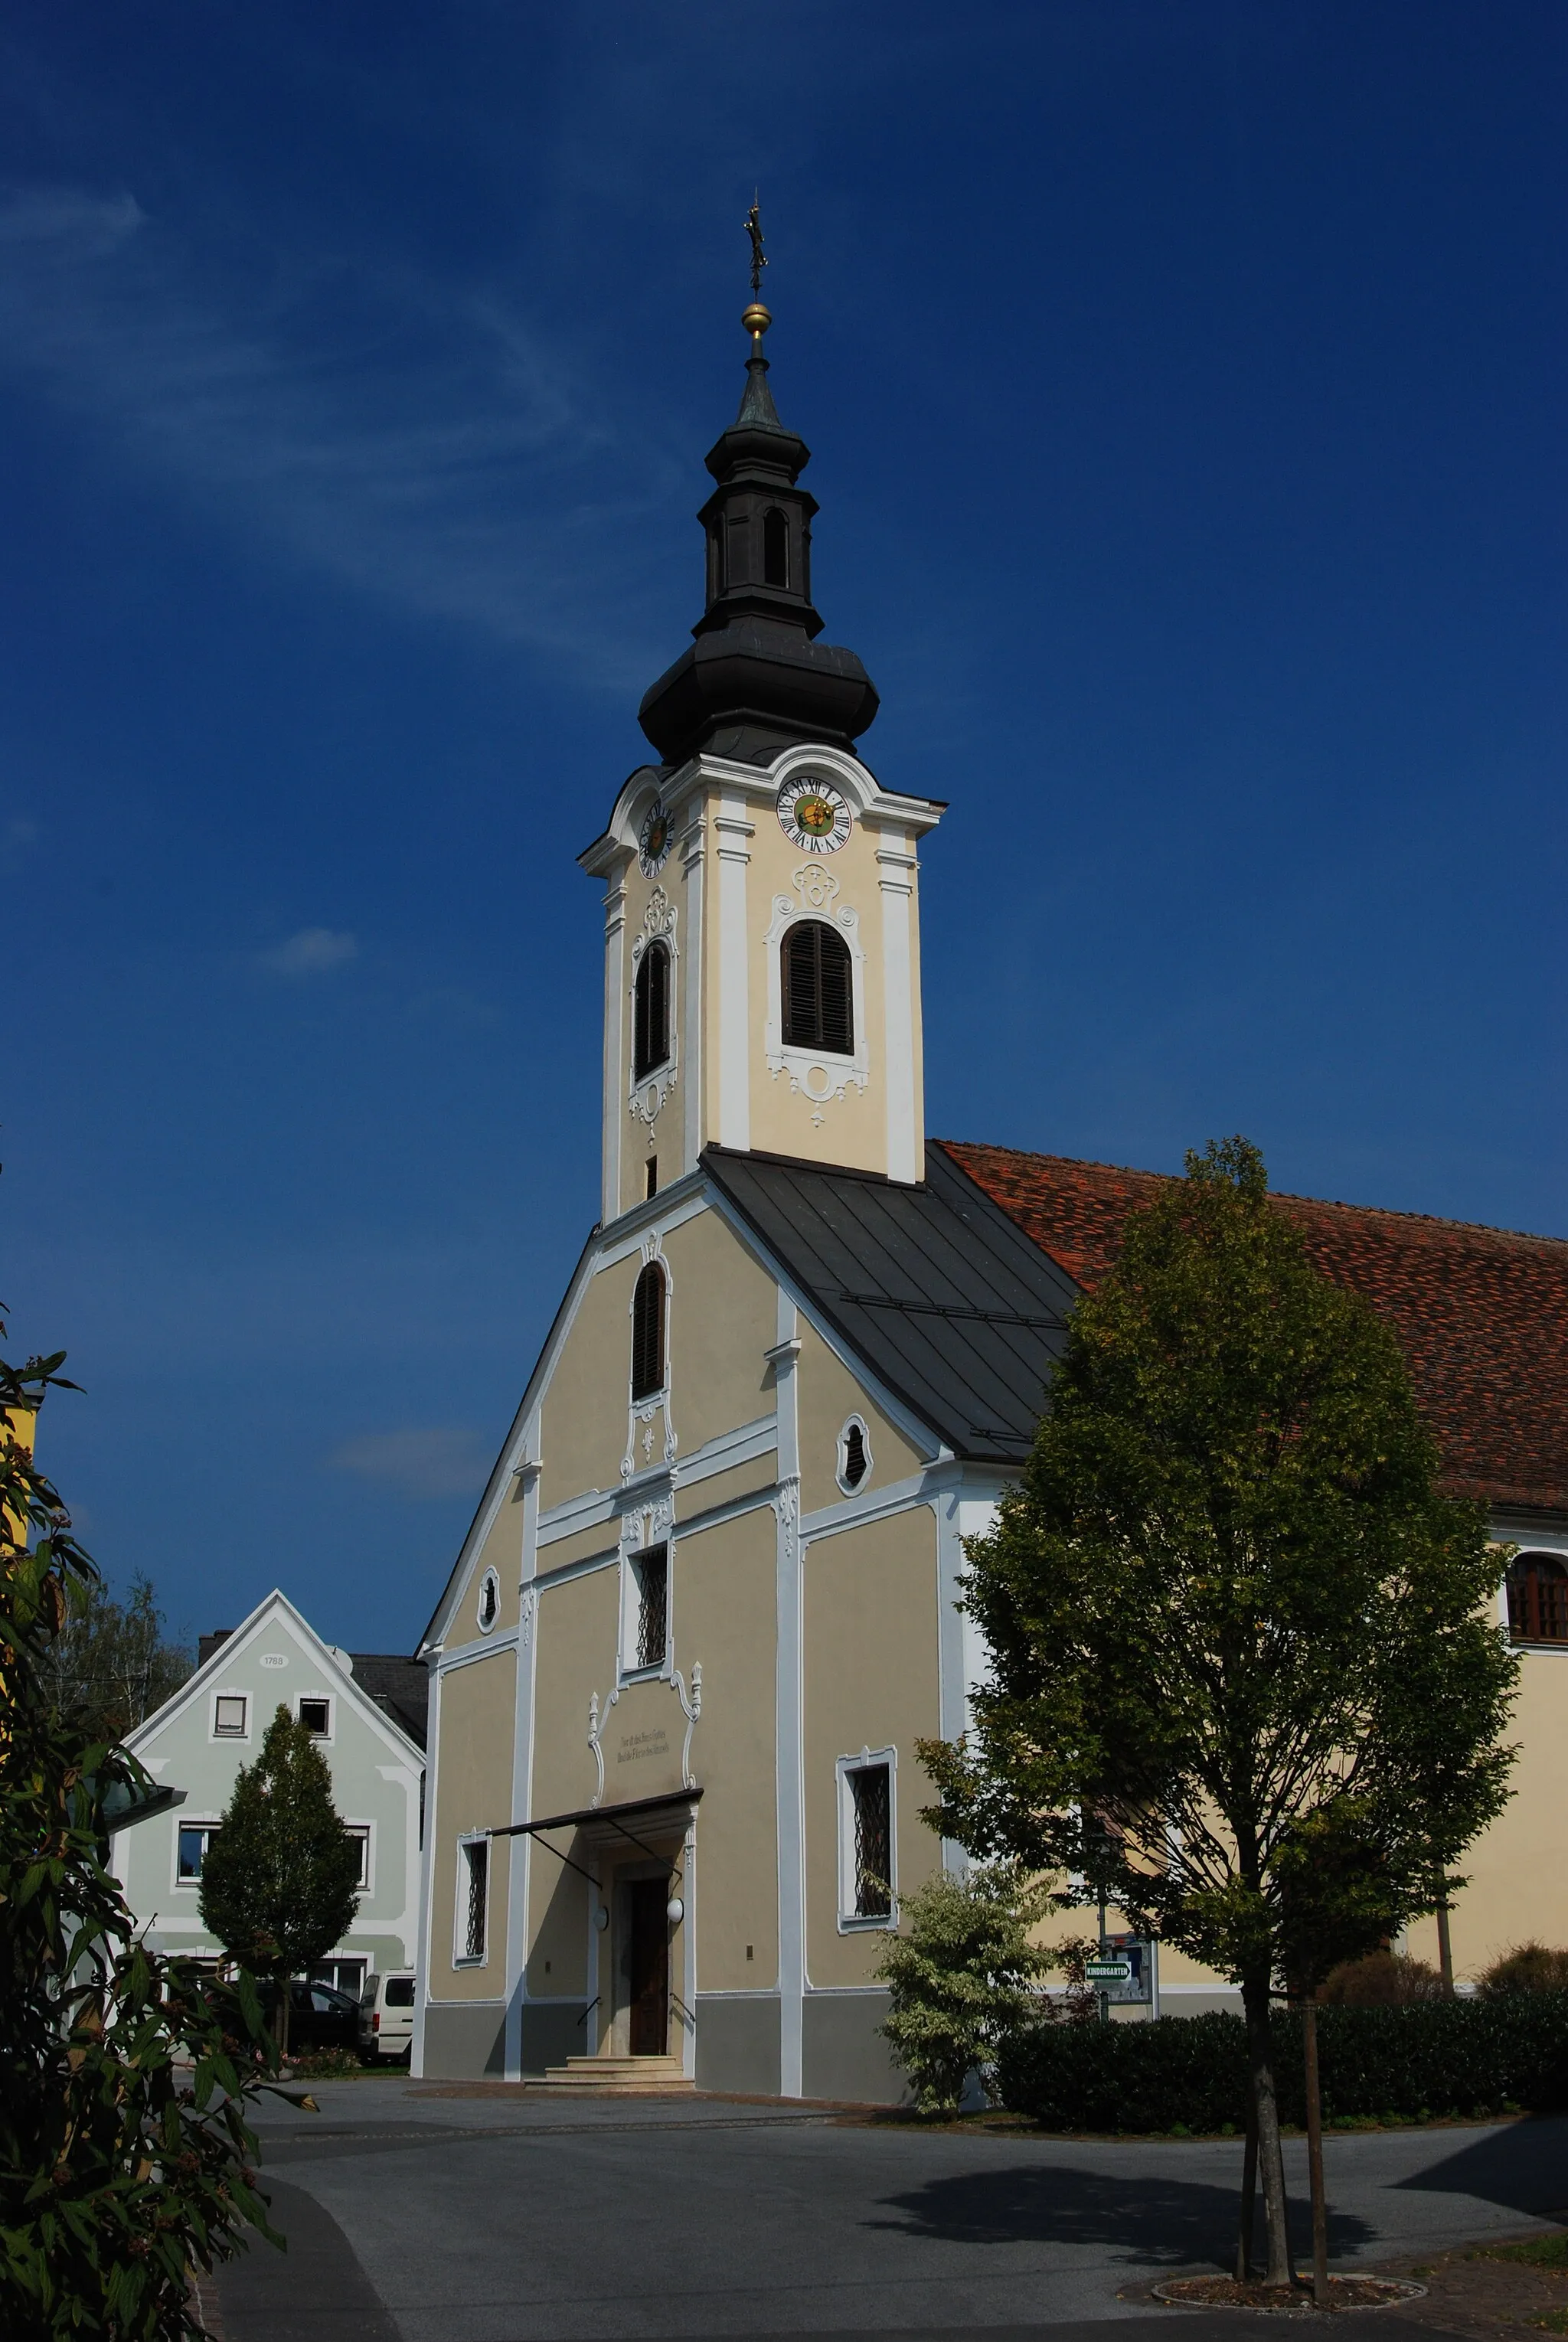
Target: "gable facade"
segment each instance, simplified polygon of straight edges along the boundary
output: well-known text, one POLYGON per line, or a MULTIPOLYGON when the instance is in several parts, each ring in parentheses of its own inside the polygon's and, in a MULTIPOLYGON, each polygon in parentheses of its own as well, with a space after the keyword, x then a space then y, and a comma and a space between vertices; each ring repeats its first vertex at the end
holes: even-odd
POLYGON ((221 1824, 239 1768, 255 1763, 266 1728, 280 1706, 322 1726, 320 1745, 332 1774, 335 1803, 345 1825, 362 1837, 365 1889, 352 1928, 322 1966, 327 1980, 353 1989, 366 1972, 412 1968, 419 1941, 420 1842, 424 1751, 355 1676, 351 1656, 325 1644, 283 1594, 275 1590, 233 1632, 221 1638, 185 1684, 129 1736, 127 1744, 160 1787, 184 1790, 181 1806, 117 1834, 110 1862, 140 1927, 156 1934, 170 1955, 215 1961, 223 1951, 201 1920, 199 1875, 206 1838, 221 1824))

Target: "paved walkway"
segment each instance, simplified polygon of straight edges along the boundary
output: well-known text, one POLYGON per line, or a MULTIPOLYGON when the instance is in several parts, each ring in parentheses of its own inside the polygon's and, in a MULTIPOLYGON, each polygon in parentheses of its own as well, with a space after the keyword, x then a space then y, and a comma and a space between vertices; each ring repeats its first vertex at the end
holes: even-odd
MULTIPOLYGON (((514 2093, 438 2096, 398 2076, 319 2087, 323 2113, 312 2118, 275 2103, 264 2118, 265 2175, 278 2185, 277 2218, 295 2242, 286 2261, 260 2247, 219 2284, 229 2342, 618 2342, 618 2337, 917 2333, 927 2342, 944 2333, 1049 2327, 1058 2342, 1076 2325, 1121 2320, 1120 2342, 1181 2322, 1192 2337, 1195 2313, 1157 2312, 1121 2294, 1174 2270, 1226 2262, 1233 2251, 1240 2142, 1080 2141, 866 2127, 816 2110, 712 2099, 564 2101, 514 2093)), ((1486 2235, 1517 2233, 1568 2207, 1568 2119, 1466 2129, 1358 2134, 1330 2140, 1331 2252, 1342 2267, 1486 2235)), ((1225 2342, 1280 2332, 1274 2320, 1201 2317, 1225 2342)), ((1304 2158, 1291 2150, 1292 2197, 1304 2197, 1304 2158)), ((1413 2342, 1411 2327, 1378 2324, 1383 2342, 1413 2342)))

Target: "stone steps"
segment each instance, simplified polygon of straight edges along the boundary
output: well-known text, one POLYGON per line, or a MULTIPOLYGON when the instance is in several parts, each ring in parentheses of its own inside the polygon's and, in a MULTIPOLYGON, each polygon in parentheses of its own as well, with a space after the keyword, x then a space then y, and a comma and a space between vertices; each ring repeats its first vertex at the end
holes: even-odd
POLYGON ((695 2087, 677 2058, 667 2057, 621 2057, 582 2055, 570 2057, 564 2066, 548 2067, 542 2080, 532 2085, 565 2092, 639 2095, 690 2092, 695 2087))

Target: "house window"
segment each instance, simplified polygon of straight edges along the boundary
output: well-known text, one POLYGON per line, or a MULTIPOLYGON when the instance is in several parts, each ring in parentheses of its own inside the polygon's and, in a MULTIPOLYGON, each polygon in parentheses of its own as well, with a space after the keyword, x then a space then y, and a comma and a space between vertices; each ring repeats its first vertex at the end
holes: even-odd
POLYGON ((313 1736, 325 1738, 330 1736, 331 1720, 330 1701, 325 1697, 302 1697, 298 1704, 298 1720, 313 1736))
POLYGON ((1514 1641, 1568 1643, 1568 1569, 1558 1556, 1542 1552, 1530 1552, 1520 1555, 1509 1568, 1507 1578, 1509 1631, 1514 1641))
POLYGON ((460 1850, 458 1920, 459 1935, 454 1965, 484 1964, 486 1942, 489 1841, 485 1837, 463 1841, 460 1850))
POLYGON ((846 1422, 839 1436, 837 1467, 838 1485, 845 1494, 852 1494, 866 1478, 871 1467, 871 1456, 867 1429, 864 1420, 854 1415, 846 1422))
POLYGON ((216 1824, 182 1823, 178 1829, 176 1871, 177 1883, 184 1885, 195 1885, 200 1882, 206 1852, 218 1829, 216 1824))
POLYGON ((669 1547, 662 1544, 628 1556, 629 1631, 625 1641, 627 1671, 661 1671, 666 1663, 669 1629, 669 1547))
POLYGON ((498 1580, 494 1570, 488 1570, 485 1575, 481 1587, 477 1615, 477 1622, 481 1630, 487 1633, 494 1627, 498 1615, 498 1580))
POLYGON ((667 1061, 670 1055, 669 984, 671 961, 667 946, 656 937, 648 944, 639 961, 634 985, 634 1080, 640 1082, 667 1061))
POLYGON ((848 1056, 854 1053, 853 973, 850 949, 843 936, 822 920, 798 920, 788 928, 783 942, 784 1046, 848 1056))
POLYGON ((788 589, 789 582, 789 551, 788 523, 785 514, 778 508, 772 508, 765 514, 764 521, 764 583, 770 586, 788 589))
POLYGON ((363 1889, 369 1887, 370 1827, 366 1825, 345 1825, 345 1835, 355 1843, 358 1857, 357 1885, 363 1889))
POLYGON ((248 1697, 243 1694, 216 1695, 215 1702, 213 1729, 215 1737, 246 1737, 248 1718, 248 1697))
POLYGON ((634 1401, 652 1396, 663 1390, 665 1379, 665 1285, 664 1270, 657 1262, 649 1262, 640 1273, 634 1291, 631 1389, 634 1401))
POLYGON ((874 1753, 867 1748, 856 1757, 840 1759, 840 1927, 891 1927, 896 1918, 896 1850, 894 1782, 895 1755, 891 1748, 874 1753))
POLYGON ((309 1982, 325 1986, 357 1999, 361 1999, 365 1976, 366 1963, 363 1957, 329 1958, 315 1965, 309 1971, 309 1982))

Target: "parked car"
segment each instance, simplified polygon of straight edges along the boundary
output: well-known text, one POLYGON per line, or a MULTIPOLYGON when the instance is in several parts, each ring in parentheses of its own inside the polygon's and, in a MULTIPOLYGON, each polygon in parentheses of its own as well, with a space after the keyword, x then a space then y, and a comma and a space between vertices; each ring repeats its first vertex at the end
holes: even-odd
POLYGON ((358 2044, 362 2056, 382 2061, 409 2057, 413 2039, 415 1978, 412 1972, 395 1972, 384 1975, 367 1974, 358 2007, 358 2044))
MULTIPOLYGON (((357 2048, 359 2034, 359 2007, 354 1997, 333 1987, 295 1978, 290 1982, 288 2054, 329 2047, 357 2048)), ((258 1997, 270 2027, 274 2022, 278 1989, 274 1982, 258 1982, 258 1997)))

